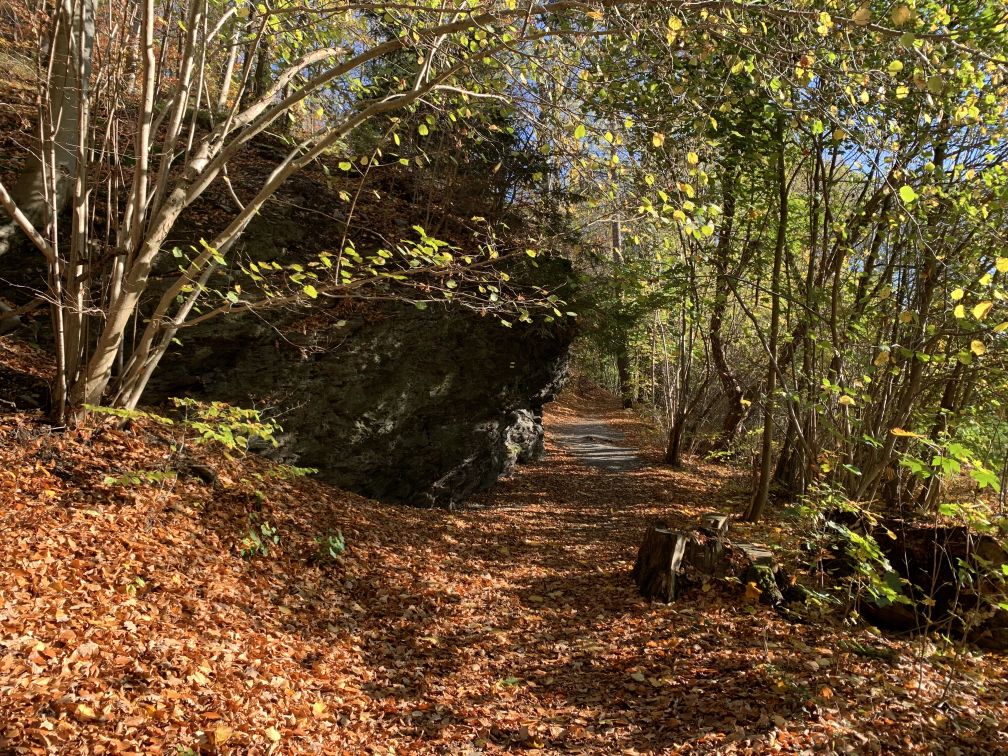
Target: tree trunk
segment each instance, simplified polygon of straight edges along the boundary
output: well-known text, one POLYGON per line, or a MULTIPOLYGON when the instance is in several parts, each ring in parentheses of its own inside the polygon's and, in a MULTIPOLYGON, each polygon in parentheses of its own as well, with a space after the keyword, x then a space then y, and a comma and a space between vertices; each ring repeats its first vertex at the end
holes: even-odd
MULTIPOLYGON (((616 360, 618 388, 623 409, 632 408, 635 394, 632 383, 631 361, 628 342, 629 338, 629 333, 620 333, 620 342, 616 346, 617 351, 616 360)), ((622 230, 620 220, 616 219, 612 223, 611 231, 612 235, 612 259, 615 266, 623 261, 622 246, 622 230)))
POLYGON ((803 485, 802 478, 804 458, 796 442, 797 429, 794 420, 790 418, 781 447, 773 477, 775 483, 791 493, 801 492, 803 485))
POLYGON ((269 36, 264 35, 259 46, 253 82, 253 98, 258 99, 262 97, 269 88, 271 67, 271 48, 269 36))
POLYGON ((670 427, 664 461, 674 467, 680 467, 683 442, 687 418, 687 406, 689 402, 692 361, 692 325, 687 322, 686 303, 684 301, 680 313, 678 353, 678 363, 676 379, 676 392, 674 404, 670 419, 670 427))
MULTIPOLYGON (((11 192, 14 203, 44 238, 52 237, 51 227, 56 216, 69 202, 76 177, 78 136, 82 104, 86 99, 91 67, 91 58, 95 29, 96 0, 61 0, 56 10, 53 26, 51 79, 48 84, 49 96, 44 105, 51 107, 51 112, 41 112, 36 141, 23 169, 11 192), (82 69, 84 74, 82 82, 77 79, 82 69)), ((18 226, 13 220, 5 218, 0 228, 0 255, 8 252, 18 233, 18 226)))
POLYGON ((669 431, 664 461, 673 467, 681 467, 682 463, 681 457, 682 451, 682 444, 686 422, 685 413, 677 411, 674 419, 669 431))
POLYGON ((743 390, 729 364, 722 333, 724 317, 727 307, 729 289, 731 283, 728 277, 729 260, 736 204, 735 195, 736 172, 732 170, 725 174, 723 181, 724 213, 716 248, 714 262, 716 273, 714 301, 709 322, 709 338, 711 355, 727 405, 720 436, 715 445, 716 449, 727 449, 735 439, 746 413, 743 390))
POLYGON ((777 162, 777 178, 779 185, 779 200, 780 206, 771 283, 771 316, 768 352, 769 366, 767 372, 759 481, 745 516, 747 520, 758 521, 762 515, 768 500, 772 469, 771 460, 772 454, 774 410, 777 372, 775 363, 777 355, 780 321, 780 296, 779 291, 780 277, 787 232, 789 195, 785 164, 785 149, 783 116, 778 113, 776 125, 778 143, 777 162))
POLYGON ((626 345, 621 345, 620 350, 617 356, 617 367, 619 390, 623 409, 627 409, 633 407, 634 393, 632 383, 632 374, 629 354, 626 345))
POLYGON ((237 18, 232 21, 232 30, 229 39, 229 47, 226 62, 222 71, 220 88, 216 104, 217 113, 225 111, 229 94, 231 89, 232 79, 237 58, 238 44, 242 24, 237 18))

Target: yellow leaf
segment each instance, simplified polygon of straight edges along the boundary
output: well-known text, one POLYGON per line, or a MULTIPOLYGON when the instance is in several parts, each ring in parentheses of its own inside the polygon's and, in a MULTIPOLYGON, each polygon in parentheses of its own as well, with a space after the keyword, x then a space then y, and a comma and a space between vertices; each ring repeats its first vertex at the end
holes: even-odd
POLYGON ((994 327, 993 331, 996 333, 1000 333, 1008 329, 1008 322, 1003 322, 994 327))
POLYGON ((224 725, 220 725, 213 731, 213 739, 214 745, 219 746, 227 742, 231 737, 233 733, 232 729, 224 725))
POLYGON ((687 156, 687 160, 690 165, 697 165, 699 161, 699 157, 697 153, 690 151, 687 156))
POLYGON ((912 322, 914 318, 914 313, 909 311, 902 311, 899 316, 899 322, 904 324, 912 322))
POLYGON ((905 4, 901 3, 894 7, 890 15, 893 22, 896 26, 901 26, 911 20, 912 16, 912 10, 905 4))
POLYGON ((890 431, 892 435, 900 437, 924 438, 920 434, 914 433, 903 429, 898 427, 894 427, 890 431))
POLYGON ((662 133, 655 132, 652 137, 652 143, 654 147, 663 147, 665 140, 665 135, 662 133))
POLYGON ((76 712, 77 717, 82 720, 89 721, 97 719, 97 715, 91 707, 82 703, 77 705, 76 712))
POLYGON ((745 588, 745 599, 750 602, 758 602, 762 594, 762 591, 754 581, 749 581, 745 588))
POLYGON ((993 304, 990 300, 981 302, 974 306, 972 313, 977 320, 981 320, 985 318, 992 308, 993 304))
POLYGON ((315 717, 321 717, 326 711, 326 704, 322 702, 316 702, 312 704, 312 712, 315 717))
POLYGON ((266 737, 270 740, 275 743, 280 741, 281 735, 279 731, 273 727, 269 727, 265 732, 266 737))
POLYGON ((853 15, 853 21, 858 25, 863 27, 868 25, 871 21, 872 17, 872 11, 866 6, 861 6, 853 15))
POLYGON ((961 303, 955 307, 954 314, 956 318, 962 319, 966 317, 965 307, 961 303))
POLYGON ((997 271, 1003 273, 1008 272, 1008 257, 998 257, 996 261, 996 267, 997 271))
POLYGON ((853 406, 857 403, 853 398, 847 395, 839 397, 838 403, 843 406, 853 406))
POLYGON ((960 288, 956 288, 951 294, 952 301, 957 301, 962 300, 965 294, 964 289, 960 288))
POLYGON ((890 352, 888 351, 881 351, 874 360, 874 364, 879 367, 880 367, 888 363, 891 357, 890 352))
POLYGON ((986 348, 983 342, 979 340, 972 340, 970 347, 971 351, 977 356, 983 356, 986 352, 986 348))

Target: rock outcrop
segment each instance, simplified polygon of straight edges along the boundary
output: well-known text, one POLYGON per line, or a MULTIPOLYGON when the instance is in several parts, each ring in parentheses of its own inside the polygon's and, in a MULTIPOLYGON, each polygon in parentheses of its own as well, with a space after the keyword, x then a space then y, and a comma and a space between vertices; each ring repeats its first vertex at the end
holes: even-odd
POLYGON ((144 402, 185 395, 262 408, 285 428, 278 454, 291 463, 318 468, 320 477, 344 488, 376 498, 426 506, 452 506, 473 493, 484 490, 520 463, 538 459, 543 452, 542 406, 556 395, 566 374, 568 348, 573 334, 571 323, 501 325, 497 318, 436 304, 424 310, 397 304, 376 307, 311 326, 273 325, 249 318, 225 318, 184 334, 185 348, 165 358, 144 402))

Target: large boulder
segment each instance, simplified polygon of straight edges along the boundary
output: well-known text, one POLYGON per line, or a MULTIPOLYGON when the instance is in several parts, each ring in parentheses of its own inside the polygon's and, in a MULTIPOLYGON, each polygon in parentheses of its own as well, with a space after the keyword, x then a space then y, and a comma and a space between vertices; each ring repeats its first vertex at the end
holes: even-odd
POLYGON ((452 506, 471 494, 486 489, 518 463, 537 459, 543 452, 542 406, 554 397, 565 378, 572 327, 569 322, 502 325, 497 318, 434 303, 423 311, 408 305, 390 304, 298 323, 270 323, 254 318, 224 318, 183 334, 185 348, 165 357, 144 402, 183 394, 261 408, 279 420, 285 431, 278 454, 291 463, 318 468, 321 478, 367 496, 425 506, 452 506))

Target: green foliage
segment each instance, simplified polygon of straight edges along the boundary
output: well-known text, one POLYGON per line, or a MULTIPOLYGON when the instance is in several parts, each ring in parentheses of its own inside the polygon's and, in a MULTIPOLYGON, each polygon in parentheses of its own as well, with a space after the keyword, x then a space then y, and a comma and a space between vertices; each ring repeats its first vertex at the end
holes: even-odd
POLYGON ((144 484, 161 484, 167 481, 173 481, 177 479, 177 473, 172 470, 142 470, 140 471, 130 471, 117 476, 109 475, 103 479, 103 484, 108 485, 133 486, 144 484))
POLYGON ((228 311, 242 307, 257 307, 256 301, 275 306, 299 302, 305 303, 332 298, 346 298, 346 289, 352 289, 358 297, 396 298, 424 309, 432 302, 447 302, 484 312, 495 312, 507 316, 506 326, 517 320, 530 323, 535 316, 549 321, 574 314, 565 310, 565 302, 555 293, 527 280, 517 280, 512 274, 539 253, 534 249, 503 248, 496 235, 503 227, 495 229, 483 218, 471 218, 476 233, 470 245, 463 249, 431 234, 421 225, 413 224, 413 237, 403 237, 395 244, 361 251, 349 237, 338 251, 323 251, 309 261, 283 264, 274 260, 245 261, 238 268, 247 279, 246 286, 236 281, 229 290, 216 293, 224 299, 221 308, 228 311), (249 294, 249 287, 257 288, 256 297, 249 294))
POLYGON ((897 573, 873 536, 869 534, 861 533, 842 524, 830 522, 826 526, 839 534, 843 540, 847 555, 850 559, 857 576, 855 591, 864 590, 870 599, 878 606, 885 606, 896 603, 912 604, 911 599, 903 592, 907 582, 897 573))
POLYGON ((315 474, 319 472, 318 468, 306 467, 302 467, 286 464, 277 464, 268 470, 267 475, 273 478, 281 480, 291 480, 304 477, 315 474))
POLYGON ((341 530, 338 530, 334 533, 329 533, 323 536, 316 537, 316 559, 321 562, 337 560, 344 552, 346 548, 346 540, 341 530))
MULTIPOLYGON (((276 437, 283 429, 274 419, 264 419, 258 410, 235 407, 220 401, 203 402, 190 398, 171 398, 172 404, 183 412, 182 425, 197 434, 197 443, 203 444, 213 442, 219 443, 229 450, 248 450, 250 442, 260 441, 275 448, 279 445, 276 437)), ((165 426, 175 425, 173 419, 149 411, 89 405, 85 405, 86 410, 93 413, 120 418, 124 420, 146 419, 165 426)), ((315 471, 309 468, 290 468, 290 475, 306 474, 315 471)), ((132 473, 150 482, 160 482, 161 478, 142 473, 132 473)), ((125 482, 140 483, 132 480, 125 482)))
POLYGON ((131 409, 85 404, 84 409, 88 412, 105 416, 116 417, 124 420, 131 420, 142 419, 149 420, 161 425, 170 426, 174 424, 173 420, 158 414, 138 409, 131 409))
MULTIPOLYGON (((878 526, 878 519, 871 509, 847 498, 842 490, 820 483, 802 499, 798 514, 808 523, 812 524, 813 535, 809 545, 816 551, 824 544, 839 543, 853 575, 849 585, 842 581, 836 588, 850 592, 856 597, 863 593, 866 599, 881 607, 896 603, 912 604, 905 592, 906 582, 897 572, 875 538, 867 530, 878 526), (853 527, 838 521, 833 518, 865 523, 865 528, 853 527)), ((886 537, 895 538, 893 531, 886 531, 886 537)))
POLYGON ((255 517, 250 517, 248 526, 238 546, 240 556, 245 559, 251 559, 257 556, 269 556, 272 548, 279 545, 281 541, 279 531, 267 521, 258 522, 255 517))
POLYGON ((273 419, 264 420, 258 410, 234 407, 223 402, 215 401, 207 403, 188 398, 172 398, 172 402, 176 408, 183 409, 186 426, 199 434, 200 443, 216 442, 231 450, 247 450, 251 441, 263 442, 275 448, 280 445, 275 436, 282 431, 282 427, 273 419))

